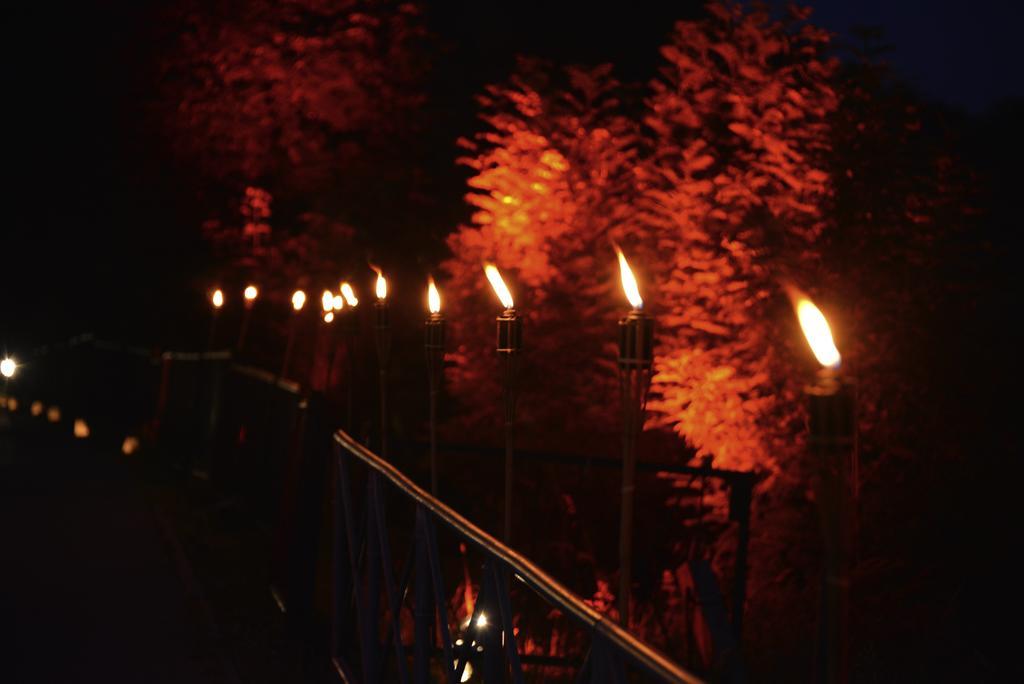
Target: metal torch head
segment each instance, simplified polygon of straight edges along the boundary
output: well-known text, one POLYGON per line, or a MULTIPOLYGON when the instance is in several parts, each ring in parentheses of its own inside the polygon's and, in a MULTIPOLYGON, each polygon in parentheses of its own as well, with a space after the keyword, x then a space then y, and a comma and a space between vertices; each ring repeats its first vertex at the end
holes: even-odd
POLYGON ((443 353, 445 338, 445 319, 439 314, 436 313, 429 316, 425 323, 425 346, 428 352, 439 353, 443 353))
POLYGON ((654 319, 639 310, 633 310, 626 316, 619 320, 619 364, 621 368, 650 368, 653 358, 654 319))
POLYGON ((379 329, 390 327, 390 314, 387 300, 383 299, 379 299, 374 302, 375 322, 375 327, 379 329))
POLYGON ((499 315, 496 319, 497 325, 497 341, 496 345, 498 353, 509 354, 513 354, 517 353, 521 350, 522 342, 522 320, 516 314, 515 309, 506 309, 503 314, 499 315))

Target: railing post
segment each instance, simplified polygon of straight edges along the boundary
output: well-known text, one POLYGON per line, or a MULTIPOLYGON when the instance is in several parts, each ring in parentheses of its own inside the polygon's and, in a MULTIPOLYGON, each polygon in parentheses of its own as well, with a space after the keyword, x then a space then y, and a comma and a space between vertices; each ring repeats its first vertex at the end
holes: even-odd
POLYGON ((413 562, 415 566, 414 659, 414 684, 426 684, 429 680, 431 643, 435 616, 430 584, 430 568, 427 547, 429 543, 428 534, 422 519, 424 514, 421 504, 417 505, 415 513, 415 552, 413 562))
POLYGON ((380 677, 380 644, 378 626, 380 589, 379 578, 380 559, 379 540, 376 530, 377 524, 376 508, 377 504, 375 483, 377 475, 374 471, 368 475, 367 488, 366 566, 367 570, 366 589, 363 617, 363 675, 366 682, 377 682, 380 677))

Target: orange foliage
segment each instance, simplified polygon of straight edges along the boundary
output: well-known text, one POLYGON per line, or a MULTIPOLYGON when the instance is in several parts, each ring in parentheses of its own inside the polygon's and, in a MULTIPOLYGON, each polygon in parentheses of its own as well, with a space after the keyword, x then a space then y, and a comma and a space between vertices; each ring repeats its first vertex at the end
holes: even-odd
POLYGON ((656 360, 653 410, 702 454, 713 455, 717 466, 775 471, 785 468, 782 457, 793 452, 796 422, 801 418, 796 386, 804 374, 783 350, 792 340, 779 282, 814 266, 814 245, 822 232, 831 189, 823 160, 830 147, 827 117, 838 105, 829 81, 835 65, 820 58, 828 36, 803 22, 796 12, 783 21, 774 21, 764 9, 744 10, 737 5, 711 4, 707 20, 677 23, 671 42, 661 51, 667 62, 649 100, 647 122, 657 141, 645 172, 643 239, 651 252, 659 253, 660 344, 656 360))
MULTIPOLYGON (((611 349, 616 312, 625 309, 618 286, 611 240, 629 218, 627 199, 632 194, 637 127, 620 112, 619 87, 608 66, 552 72, 537 62, 523 60, 508 86, 491 86, 480 100, 487 129, 461 144, 471 153, 461 161, 475 171, 467 201, 476 208, 471 225, 461 227, 447 240, 453 256, 445 263, 450 290, 461 295, 452 299, 450 320, 457 345, 452 381, 455 392, 464 397, 498 397, 493 347, 494 316, 500 311, 480 268, 485 261, 493 261, 507 280, 519 311, 525 318, 525 387, 543 387, 543 392, 524 394, 520 409, 524 420, 547 423, 558 434, 573 425, 585 429, 607 422, 616 405, 611 349)), ((474 402, 470 407, 471 419, 492 418, 499 402, 474 402)))

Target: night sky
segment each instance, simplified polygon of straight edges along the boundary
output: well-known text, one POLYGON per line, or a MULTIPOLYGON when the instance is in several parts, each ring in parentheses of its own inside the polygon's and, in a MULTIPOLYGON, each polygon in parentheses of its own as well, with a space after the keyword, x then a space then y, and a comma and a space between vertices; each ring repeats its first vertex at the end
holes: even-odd
MULTIPOLYGON (((197 269, 196 218, 183 209, 162 160, 154 154, 158 137, 144 115, 155 86, 154 63, 165 49, 157 23, 159 6, 115 0, 108 2, 78 3, 58 11, 50 6, 18 9, 9 18, 10 36, 4 47, 8 73, 9 144, 6 156, 14 173, 4 240, 5 303, 0 343, 16 346, 19 340, 41 341, 89 328, 96 319, 114 334, 127 334, 136 316, 161 317, 153 308, 158 286, 197 269)), ((700 2, 651 2, 614 6, 600 2, 428 2, 428 23, 447 48, 436 75, 435 105, 448 112, 449 129, 438 135, 437 149, 455 156, 452 133, 473 125, 472 96, 483 84, 506 76, 517 53, 534 54, 561 62, 615 62, 623 79, 646 81, 659 63, 657 50, 675 18, 696 15, 700 2)), ((819 0, 817 17, 824 26, 839 33, 857 24, 883 25, 894 47, 891 58, 897 70, 928 96, 978 115, 1005 98, 1022 96, 1020 69, 1014 58, 1022 10, 1011 3, 844 2, 819 0)), ((453 172, 452 215, 462 212, 457 171, 453 172)))

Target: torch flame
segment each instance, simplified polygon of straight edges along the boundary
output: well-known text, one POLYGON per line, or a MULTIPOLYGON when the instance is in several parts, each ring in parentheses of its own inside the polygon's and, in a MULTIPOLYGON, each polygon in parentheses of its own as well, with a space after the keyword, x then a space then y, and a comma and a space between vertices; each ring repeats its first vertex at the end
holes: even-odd
POLYGON ((428 308, 431 314, 436 314, 440 313, 441 307, 441 299, 433 278, 429 276, 428 291, 428 308))
POLYGON ((350 307, 354 307, 358 305, 359 301, 355 294, 351 285, 347 281, 340 284, 340 290, 346 302, 350 307))
POLYGON ((333 309, 340 311, 344 308, 345 304, 345 300, 342 295, 333 295, 332 301, 333 309))
POLYGON ((333 322, 334 318, 334 314, 332 311, 328 311, 324 314, 323 318, 324 322, 329 324, 333 322))
POLYGON ((643 301, 639 292, 638 285, 633 273, 621 249, 615 247, 620 269, 620 274, 622 286, 627 299, 632 307, 638 310, 643 308, 643 301))
POLYGON ((322 307, 325 312, 331 312, 334 307, 334 297, 332 292, 328 290, 324 290, 322 294, 322 307))
POLYGON ((17 363, 11 358, 4 358, 0 363, 0 375, 6 378, 12 378, 17 369, 17 363))
POLYGON ((826 368, 836 369, 840 366, 841 360, 840 354, 834 343, 831 331, 826 318, 810 299, 801 295, 796 302, 796 312, 805 337, 813 353, 820 364, 826 368))
POLYGON ((222 290, 216 289, 213 293, 211 298, 213 306, 216 308, 220 308, 224 303, 224 296, 222 290))
POLYGON ((387 282, 380 268, 371 264, 371 268, 376 271, 377 275, 375 290, 376 297, 380 300, 386 299, 387 295, 387 282))
POLYGON ((248 285, 244 291, 244 298, 249 301, 252 301, 256 299, 258 295, 258 289, 253 285, 248 285))
POLYGON ((514 302, 511 294, 504 282, 498 269, 492 264, 487 263, 484 267, 485 273, 495 293, 504 307, 508 309, 514 308, 514 302))
POLYGON ((296 290, 293 294, 291 300, 293 308, 296 312, 301 310, 305 304, 306 298, 304 291, 300 290, 296 290))

